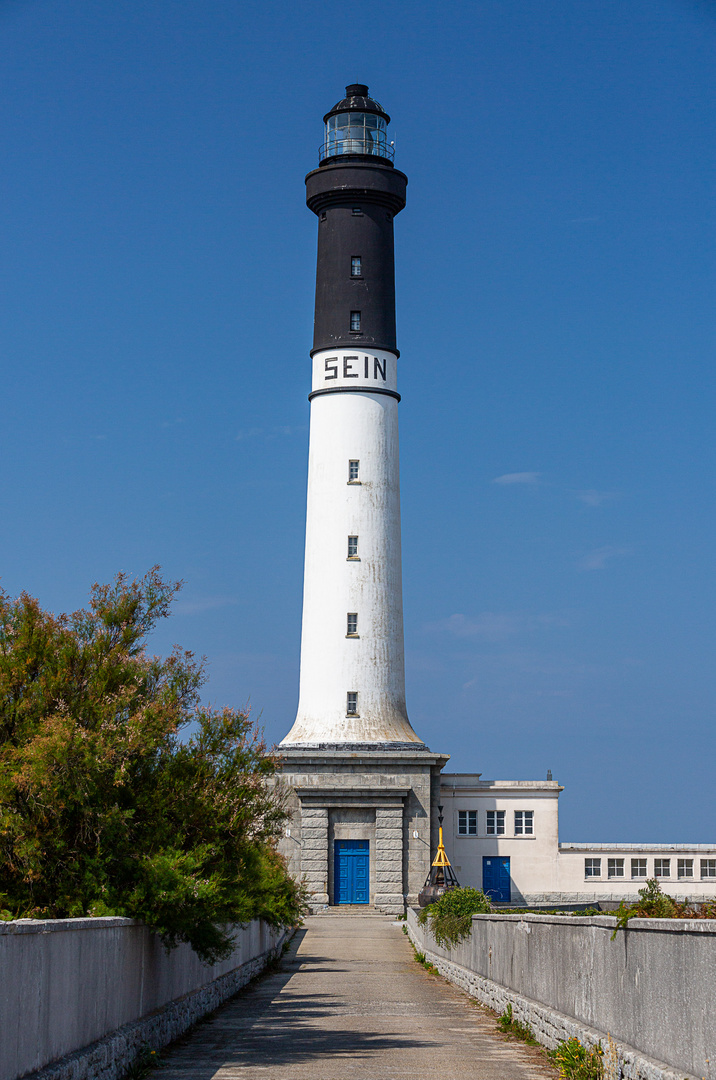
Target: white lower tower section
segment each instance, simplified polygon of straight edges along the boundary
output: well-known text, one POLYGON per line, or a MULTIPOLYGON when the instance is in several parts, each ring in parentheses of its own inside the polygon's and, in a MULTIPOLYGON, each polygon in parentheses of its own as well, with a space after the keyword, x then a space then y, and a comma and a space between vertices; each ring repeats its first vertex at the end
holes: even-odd
POLYGON ((405 699, 398 435, 397 358, 391 352, 339 349, 316 352, 313 363, 299 708, 296 720, 281 746, 339 746, 343 744, 385 744, 424 747, 408 721, 405 699))

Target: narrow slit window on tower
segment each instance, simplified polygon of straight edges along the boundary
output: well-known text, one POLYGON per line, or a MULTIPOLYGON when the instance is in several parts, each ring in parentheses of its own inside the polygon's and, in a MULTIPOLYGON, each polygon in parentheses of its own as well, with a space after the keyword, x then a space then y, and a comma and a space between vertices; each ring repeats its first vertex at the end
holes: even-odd
POLYGON ((362 260, 360 256, 353 256, 351 259, 351 277, 362 277, 362 260))
POLYGON ((357 613, 349 612, 347 615, 347 636, 356 637, 358 636, 358 622, 357 624, 358 617, 357 613))
POLYGON ((349 462, 349 472, 348 483, 354 483, 359 481, 359 459, 351 459, 349 462))
POLYGON ((353 559, 358 558, 358 536, 348 536, 348 559, 353 559))
POLYGON ((350 331, 361 331, 361 311, 351 311, 350 316, 350 331))
POLYGON ((348 716, 358 716, 358 693, 354 691, 349 691, 347 694, 347 699, 346 712, 348 716))

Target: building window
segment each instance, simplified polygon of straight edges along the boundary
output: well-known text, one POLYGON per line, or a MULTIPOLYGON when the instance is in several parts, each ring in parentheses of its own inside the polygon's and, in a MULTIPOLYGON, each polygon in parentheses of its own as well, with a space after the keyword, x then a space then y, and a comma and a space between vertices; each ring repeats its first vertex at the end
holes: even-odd
POLYGON ((608 858, 608 878, 624 877, 624 858, 608 858))
POLYGON ((320 219, 321 221, 325 221, 327 217, 327 215, 325 211, 322 211, 320 215, 320 219))
POLYGON ((359 477, 359 460, 353 459, 349 461, 349 470, 348 483, 357 482, 359 477))
POLYGON ((693 878, 694 874, 693 863, 693 859, 677 859, 677 871, 679 879, 686 878, 693 878))
POLYGON ((353 559, 358 558, 358 536, 348 536, 348 559, 353 559))
POLYGON ((504 835, 505 831, 505 810, 487 810, 487 835, 504 835))
POLYGON ((585 858, 585 878, 594 877, 601 877, 601 858, 585 858))
POLYGON ((533 823, 534 811, 515 811, 515 825, 514 829, 515 835, 532 835, 534 831, 533 823))
POLYGON ((631 878, 647 878, 647 862, 646 858, 631 858, 631 878))
POLYGON ((701 879, 712 878, 716 878, 716 859, 700 859, 701 867, 701 879))
POLYGON ((350 331, 361 331, 361 311, 351 311, 350 316, 350 331))
POLYGON ((670 859, 658 858, 654 862, 654 873, 655 877, 670 877, 670 859))
POLYGON ((473 810, 460 810, 458 813, 458 835, 477 835, 477 811, 473 810))
POLYGON ((351 277, 362 277, 362 260, 360 256, 353 256, 351 259, 351 277))
POLYGON ((362 209, 357 207, 353 207, 352 212, 353 216, 358 216, 362 215, 362 209))
POLYGON ((347 701, 346 712, 348 716, 358 716, 358 693, 351 691, 347 693, 347 701))
POLYGON ((347 615, 347 636, 357 636, 357 621, 358 617, 357 613, 348 612, 347 615))

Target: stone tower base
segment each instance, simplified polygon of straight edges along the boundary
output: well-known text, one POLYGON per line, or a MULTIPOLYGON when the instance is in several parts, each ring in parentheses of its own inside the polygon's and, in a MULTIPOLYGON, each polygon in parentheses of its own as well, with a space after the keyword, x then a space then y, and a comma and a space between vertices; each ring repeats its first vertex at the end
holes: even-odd
POLYGON ((440 788, 439 773, 449 758, 423 749, 280 749, 280 783, 286 790, 286 803, 291 815, 280 848, 294 877, 306 880, 312 895, 313 912, 334 904, 334 841, 352 839, 369 841, 370 905, 387 914, 402 914, 407 904, 414 904, 426 878, 437 843, 437 806, 440 788))

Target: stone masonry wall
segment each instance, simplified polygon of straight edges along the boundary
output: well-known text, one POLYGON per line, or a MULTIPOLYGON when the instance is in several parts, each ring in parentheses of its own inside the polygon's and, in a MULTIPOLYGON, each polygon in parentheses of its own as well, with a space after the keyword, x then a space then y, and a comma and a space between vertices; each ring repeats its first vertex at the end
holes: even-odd
POLYGON ((403 807, 397 808, 377 808, 375 836, 376 880, 375 905, 388 914, 402 914, 404 909, 403 888, 403 850, 404 842, 403 807))
POLYGON ((328 904, 328 809, 320 808, 303 808, 300 827, 301 835, 301 872, 312 895, 312 903, 317 906, 328 904))
POLYGON ((409 909, 407 926, 412 941, 445 977, 500 1014, 511 1003, 515 1019, 529 1025, 539 1042, 550 1048, 574 1035, 588 1047, 600 1042, 605 1050, 605 1080, 716 1080, 716 1019, 713 1007, 716 989, 716 921, 632 920, 633 928, 610 940, 617 919, 610 917, 487 915, 474 917, 471 937, 449 951, 438 946, 427 929, 418 925, 416 911, 409 909))

